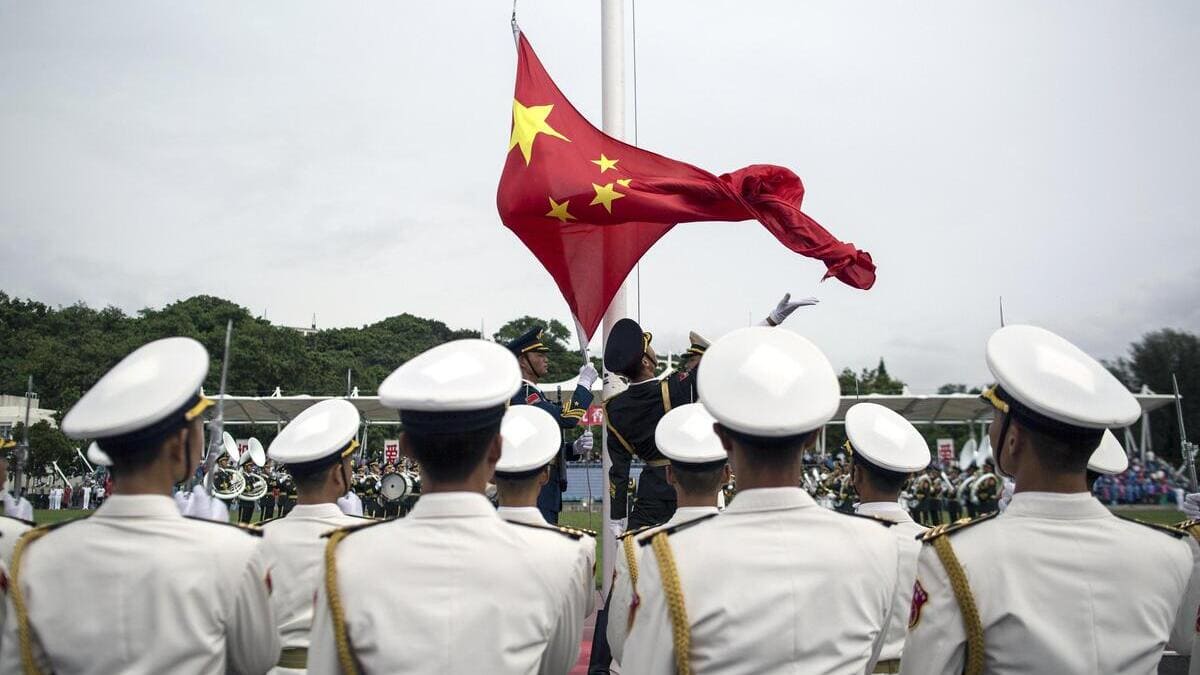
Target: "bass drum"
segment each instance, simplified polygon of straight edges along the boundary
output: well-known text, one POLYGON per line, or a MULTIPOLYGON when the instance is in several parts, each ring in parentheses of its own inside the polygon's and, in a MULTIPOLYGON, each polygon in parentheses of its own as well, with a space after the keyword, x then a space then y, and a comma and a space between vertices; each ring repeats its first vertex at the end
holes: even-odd
POLYGON ((390 503, 399 501, 414 493, 414 482, 411 476, 405 473, 399 473, 393 472, 383 476, 380 481, 380 493, 385 500, 390 503))

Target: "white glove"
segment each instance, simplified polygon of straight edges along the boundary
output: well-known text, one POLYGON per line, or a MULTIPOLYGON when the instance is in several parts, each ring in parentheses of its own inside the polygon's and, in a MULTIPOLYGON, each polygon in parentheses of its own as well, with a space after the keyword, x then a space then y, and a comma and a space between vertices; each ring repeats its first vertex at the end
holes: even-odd
POLYGON ((1015 483, 1010 479, 1004 477, 1001 495, 998 501, 998 507, 1001 512, 1005 511, 1014 494, 1015 488, 1015 483))
POLYGON ((180 490, 173 493, 173 498, 180 513, 186 515, 188 512, 188 505, 192 493, 180 490))
POLYGON ((1200 493, 1190 493, 1185 496, 1180 505, 1181 509, 1188 519, 1200 519, 1200 493))
POLYGON ((18 500, 10 493, 6 491, 3 493, 4 511, 5 515, 16 518, 33 522, 33 508, 30 502, 26 498, 22 497, 18 500))
POLYGON ((598 372, 590 362, 584 364, 580 369, 578 383, 586 389, 590 390, 592 385, 598 377, 598 372))
POLYGON ((198 485, 192 491, 183 515, 198 518, 223 522, 228 522, 228 508, 221 500, 213 498, 202 485, 198 485))
POLYGON ((790 293, 787 293, 779 302, 775 308, 770 314, 766 321, 767 325, 775 326, 784 322, 798 307, 815 305, 819 303, 819 299, 815 297, 804 297, 792 303, 790 293))
POLYGON ((342 497, 337 500, 337 504, 344 514, 348 515, 361 517, 363 514, 362 500, 353 491, 349 491, 342 497))
POLYGON ((593 449, 594 445, 593 435, 590 429, 582 434, 579 438, 574 441, 573 447, 576 455, 585 455, 593 449))
POLYGON ((609 531, 613 534, 614 538, 618 537, 626 531, 628 518, 621 518, 623 519, 610 520, 609 525, 609 531))

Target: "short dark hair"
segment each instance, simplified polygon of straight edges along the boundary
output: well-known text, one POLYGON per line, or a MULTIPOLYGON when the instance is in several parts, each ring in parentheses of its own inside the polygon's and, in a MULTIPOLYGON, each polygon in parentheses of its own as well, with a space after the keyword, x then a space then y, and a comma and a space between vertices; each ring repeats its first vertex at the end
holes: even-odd
POLYGON ((722 485, 723 471, 727 462, 721 461, 706 464, 698 467, 693 465, 682 465, 677 462, 671 462, 672 474, 680 490, 689 494, 703 495, 715 495, 722 485))
POLYGON ((805 445, 819 433, 819 429, 798 434, 780 437, 771 437, 755 436, 736 431, 724 425, 720 425, 722 429, 737 442, 753 451, 746 454, 747 461, 757 467, 770 468, 781 467, 796 460, 805 445))
POLYGON ((851 456, 853 465, 863 472, 871 486, 879 491, 898 494, 902 489, 910 474, 890 470, 879 467, 862 458, 860 454, 854 452, 851 456))
POLYGON ((439 433, 431 434, 406 431, 405 435, 422 470, 434 481, 451 482, 463 480, 483 462, 490 442, 499 434, 500 420, 478 430, 454 433, 439 433))
POLYGON ((113 465, 107 469, 115 476, 127 473, 135 473, 153 463, 160 455, 164 445, 168 438, 184 427, 175 427, 164 432, 150 437, 126 441, 115 439, 97 441, 98 447, 110 457, 113 465))
POLYGON ((284 468, 291 476, 298 491, 318 490, 328 478, 330 471, 342 465, 341 457, 336 461, 325 463, 311 463, 303 465, 289 465, 284 468))
POLYGON ((1022 432, 1030 435, 1032 444, 1042 464, 1053 470, 1066 473, 1074 473, 1086 470, 1088 461, 1102 439, 1103 430, 1096 430, 1094 434, 1087 433, 1067 434, 1052 433, 1044 430, 1032 428, 1024 422, 1019 416, 1012 421, 1021 426, 1022 432))

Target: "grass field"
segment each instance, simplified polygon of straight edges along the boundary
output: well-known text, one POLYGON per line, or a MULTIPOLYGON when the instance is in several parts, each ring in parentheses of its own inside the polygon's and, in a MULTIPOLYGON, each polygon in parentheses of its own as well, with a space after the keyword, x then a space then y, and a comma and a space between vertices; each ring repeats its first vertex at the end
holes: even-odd
MULTIPOLYGON (((1117 507, 1112 509, 1115 514, 1161 524, 1173 524, 1184 519, 1183 514, 1171 507, 1138 506, 1136 507, 1117 507)), ((602 526, 600 511, 566 511, 561 514, 560 521, 561 525, 599 532, 602 526)), ((58 522, 90 513, 80 510, 39 510, 34 512, 37 524, 46 524, 58 522)), ((601 543, 597 540, 597 586, 601 586, 602 564, 601 543)))

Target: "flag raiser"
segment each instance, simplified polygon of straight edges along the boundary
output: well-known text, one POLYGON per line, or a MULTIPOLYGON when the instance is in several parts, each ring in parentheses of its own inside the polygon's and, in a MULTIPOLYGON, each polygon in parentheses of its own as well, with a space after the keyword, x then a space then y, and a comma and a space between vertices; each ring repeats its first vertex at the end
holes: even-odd
POLYGON ((498 188, 497 205, 502 222, 519 237, 551 274, 588 339, 593 335, 615 293, 640 257, 678 222, 759 220, 788 249, 826 263, 825 278, 834 277, 853 287, 867 290, 875 283, 875 267, 869 254, 841 241, 800 210, 805 188, 798 176, 786 168, 773 165, 752 165, 718 177, 697 167, 631 146, 604 134, 589 123, 563 95, 543 67, 524 35, 519 33, 517 70, 509 150, 498 188))

